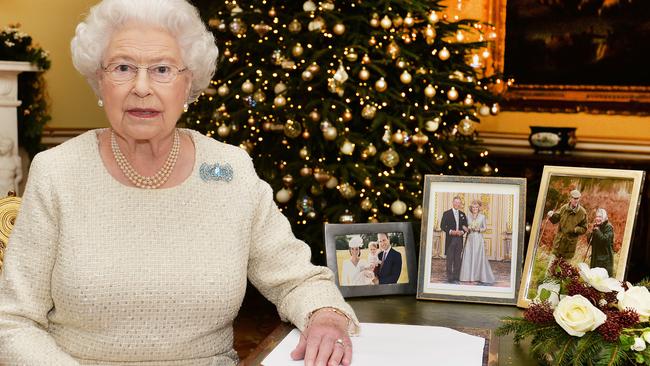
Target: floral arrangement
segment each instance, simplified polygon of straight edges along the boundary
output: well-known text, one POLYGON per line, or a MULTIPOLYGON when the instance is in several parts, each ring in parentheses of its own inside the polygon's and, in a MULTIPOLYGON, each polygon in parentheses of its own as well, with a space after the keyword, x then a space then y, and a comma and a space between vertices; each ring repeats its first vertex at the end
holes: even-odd
POLYGON ((650 292, 646 286, 647 282, 634 286, 628 282, 622 283, 610 277, 604 268, 591 268, 582 262, 577 268, 560 258, 553 261, 549 269, 549 277, 538 287, 538 294, 522 317, 507 317, 502 319, 503 324, 497 329, 496 334, 500 336, 513 333, 516 343, 532 336, 530 349, 533 357, 547 365, 568 365, 583 366, 650 365, 650 292))
MULTIPOLYGON (((49 110, 46 98, 46 86, 42 73, 21 73, 19 77, 18 98, 23 103, 18 108, 18 132, 20 145, 26 149, 31 156, 42 150, 40 142, 43 128, 50 119, 49 110)), ((7 61, 26 61, 35 65, 44 71, 49 69, 51 65, 48 52, 39 47, 32 44, 32 38, 19 30, 20 25, 10 25, 0 31, 0 60, 7 61)))

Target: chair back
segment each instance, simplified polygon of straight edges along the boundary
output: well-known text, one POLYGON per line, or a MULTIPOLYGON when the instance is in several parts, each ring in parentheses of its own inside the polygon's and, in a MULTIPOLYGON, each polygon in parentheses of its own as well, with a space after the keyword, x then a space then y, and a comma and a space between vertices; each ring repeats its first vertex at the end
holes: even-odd
POLYGON ((9 236, 14 226, 15 220, 17 216, 21 201, 21 198, 17 197, 14 192, 9 192, 7 196, 0 199, 0 272, 2 271, 4 259, 4 252, 8 243, 9 236))

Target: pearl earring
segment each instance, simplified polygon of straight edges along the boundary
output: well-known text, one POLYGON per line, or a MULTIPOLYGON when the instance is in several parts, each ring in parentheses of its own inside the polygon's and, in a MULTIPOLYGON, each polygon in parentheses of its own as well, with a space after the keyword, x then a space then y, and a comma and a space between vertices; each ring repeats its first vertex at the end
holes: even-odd
POLYGON ((185 103, 184 103, 183 107, 183 111, 186 112, 188 111, 189 106, 187 102, 185 103))
POLYGON ((101 109, 104 105, 103 100, 101 99, 99 99, 97 103, 97 104, 101 109))

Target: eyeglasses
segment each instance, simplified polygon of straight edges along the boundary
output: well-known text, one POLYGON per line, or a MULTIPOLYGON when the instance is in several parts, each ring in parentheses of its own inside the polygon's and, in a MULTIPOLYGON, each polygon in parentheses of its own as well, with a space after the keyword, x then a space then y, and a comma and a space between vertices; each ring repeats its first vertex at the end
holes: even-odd
POLYGON ((103 68, 103 70, 108 76, 110 80, 116 83, 125 83, 134 80, 140 69, 146 70, 151 80, 158 83, 169 83, 175 80, 178 74, 187 70, 187 68, 181 69, 173 65, 161 64, 151 65, 146 67, 133 65, 128 63, 112 63, 103 68))

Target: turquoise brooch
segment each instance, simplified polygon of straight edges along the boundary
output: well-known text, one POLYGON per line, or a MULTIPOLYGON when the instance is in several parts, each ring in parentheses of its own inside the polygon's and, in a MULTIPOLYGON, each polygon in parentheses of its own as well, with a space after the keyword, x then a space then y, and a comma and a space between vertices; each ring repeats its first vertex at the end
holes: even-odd
POLYGON ((203 163, 200 168, 200 175, 202 179, 206 182, 213 181, 222 181, 229 182, 233 179, 234 173, 233 169, 229 163, 223 164, 217 164, 219 163, 211 164, 203 163))

